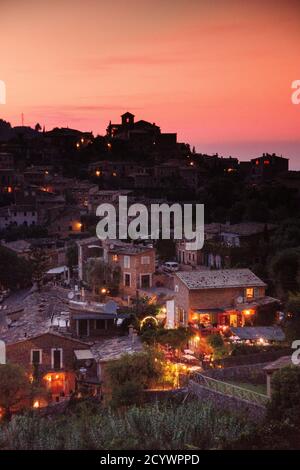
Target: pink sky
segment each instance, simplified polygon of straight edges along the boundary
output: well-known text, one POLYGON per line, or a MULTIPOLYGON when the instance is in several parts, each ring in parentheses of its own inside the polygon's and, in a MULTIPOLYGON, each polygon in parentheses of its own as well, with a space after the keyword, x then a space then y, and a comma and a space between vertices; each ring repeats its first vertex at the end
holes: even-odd
POLYGON ((300 168, 300 107, 291 103, 291 82, 300 78, 299 55, 300 33, 300 1, 262 0, 258 1, 212 0, 138 0, 48 0, 0 0, 0 79, 5 81, 7 89, 7 105, 0 105, 0 117, 19 125, 23 111, 26 125, 33 125, 37 122, 49 129, 55 126, 68 126, 103 134, 109 120, 118 121, 121 113, 129 109, 139 118, 155 122, 166 132, 178 132, 178 139, 196 146, 197 151, 237 156, 245 159, 266 151, 281 153, 291 158, 291 168, 300 168))

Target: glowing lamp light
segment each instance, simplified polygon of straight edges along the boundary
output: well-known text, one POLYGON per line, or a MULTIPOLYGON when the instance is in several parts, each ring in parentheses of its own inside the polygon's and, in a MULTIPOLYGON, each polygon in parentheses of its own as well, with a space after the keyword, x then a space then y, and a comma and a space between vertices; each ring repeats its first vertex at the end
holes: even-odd
POLYGON ((56 374, 55 377, 55 379, 59 379, 59 374, 56 374))
POLYGON ((34 408, 36 409, 40 407, 40 404, 38 400, 36 400, 35 402, 34 400, 33 407, 34 408))
POLYGON ((96 170, 95 175, 96 173, 96 175, 98 178, 101 174, 100 170, 96 170))
POLYGON ((141 320, 140 325, 141 328, 147 320, 153 320, 156 324, 157 326, 158 324, 158 322, 156 318, 152 316, 146 316, 145 318, 141 320))
POLYGON ((78 143, 76 143, 76 147, 79 148, 80 146, 80 144, 78 143))
POLYGON ((107 293, 107 289, 106 288, 102 288, 101 291, 102 294, 106 294, 107 293))

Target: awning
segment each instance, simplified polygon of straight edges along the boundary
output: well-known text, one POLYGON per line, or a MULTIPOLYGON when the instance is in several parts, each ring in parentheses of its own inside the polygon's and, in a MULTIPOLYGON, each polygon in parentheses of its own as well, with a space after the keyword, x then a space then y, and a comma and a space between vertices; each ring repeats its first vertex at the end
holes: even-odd
POLYGON ((81 313, 74 313, 71 317, 75 320, 100 320, 98 319, 109 320, 116 319, 119 317, 116 315, 112 314, 98 313, 86 311, 87 312, 81 313))
POLYGON ((46 274, 53 274, 51 275, 61 274, 65 272, 68 272, 69 268, 66 266, 58 266, 60 267, 53 268, 49 270, 48 270, 46 274))
POLYGON ((94 357, 91 351, 92 350, 86 349, 87 350, 83 349, 85 350, 74 350, 74 354, 75 354, 77 360, 85 360, 94 359, 94 357))
POLYGON ((231 332, 241 340, 257 340, 261 338, 265 340, 274 341, 285 341, 285 335, 283 331, 280 327, 274 326, 270 326, 268 327, 231 327, 231 332))
POLYGON ((210 309, 193 309, 193 314, 201 314, 218 313, 224 313, 225 311, 224 309, 218 308, 212 308, 210 309))
POLYGON ((240 304, 236 306, 237 310, 242 311, 248 309, 256 309, 257 307, 261 307, 272 304, 281 304, 280 300, 277 299, 272 297, 266 296, 265 297, 251 301, 240 304))

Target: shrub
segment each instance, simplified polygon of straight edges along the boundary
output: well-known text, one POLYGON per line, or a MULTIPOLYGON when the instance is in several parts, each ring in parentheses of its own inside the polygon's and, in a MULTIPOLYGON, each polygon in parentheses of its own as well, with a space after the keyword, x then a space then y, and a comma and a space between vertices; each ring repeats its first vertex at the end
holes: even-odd
POLYGON ((272 394, 271 401, 268 407, 268 417, 271 419, 280 420, 284 420, 288 419, 291 423, 300 426, 300 367, 296 366, 291 366, 289 367, 285 367, 275 372, 271 378, 272 394))
POLYGON ((252 427, 243 419, 234 413, 217 410, 211 405, 194 400, 179 404, 175 403, 161 403, 149 404, 142 407, 133 406, 121 413, 99 407, 98 411, 88 409, 84 410, 81 403, 79 413, 74 408, 65 415, 51 419, 43 418, 35 415, 17 416, 7 425, 0 427, 0 444, 5 438, 7 449, 65 449, 123 450, 127 449, 183 450, 193 447, 199 449, 221 449, 237 441, 240 435, 249 433, 252 427))
POLYGON ((207 338, 207 343, 214 349, 218 348, 222 348, 224 346, 224 342, 222 336, 219 334, 212 334, 214 335, 209 335, 207 338))

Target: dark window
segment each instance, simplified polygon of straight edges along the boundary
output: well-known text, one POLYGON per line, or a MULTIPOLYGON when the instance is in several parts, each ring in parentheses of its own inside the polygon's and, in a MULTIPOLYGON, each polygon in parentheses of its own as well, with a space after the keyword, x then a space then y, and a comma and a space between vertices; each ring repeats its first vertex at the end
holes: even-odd
POLYGON ((105 329, 105 320, 103 319, 100 319, 96 320, 96 329, 105 329))
POLYGON ((130 283, 131 279, 129 278, 131 278, 130 274, 126 273, 128 274, 125 274, 124 282, 126 287, 130 287, 131 281, 130 283))
POLYGON ((61 369, 61 350, 54 350, 53 353, 53 368, 56 370, 61 369))
POLYGON ((32 363, 35 364, 40 364, 41 362, 41 351, 39 350, 33 350, 32 353, 32 363))
POLYGON ((141 287, 144 288, 149 288, 150 286, 150 275, 148 274, 146 275, 141 275, 141 287))
POLYGON ((185 312, 183 308, 179 308, 178 311, 179 317, 179 321, 180 323, 184 323, 185 321, 185 312))

